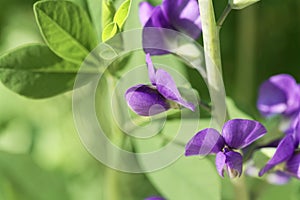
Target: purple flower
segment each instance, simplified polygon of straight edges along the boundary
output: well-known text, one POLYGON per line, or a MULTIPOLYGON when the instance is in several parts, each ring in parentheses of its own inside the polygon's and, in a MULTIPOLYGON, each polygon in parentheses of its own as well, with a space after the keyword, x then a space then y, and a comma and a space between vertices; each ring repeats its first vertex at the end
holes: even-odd
POLYGON ((154 27, 172 29, 186 34, 195 39, 199 37, 201 32, 201 26, 200 15, 197 0, 163 0, 162 4, 155 7, 147 2, 140 2, 139 14, 141 22, 145 27, 154 27))
POLYGON ((181 105, 193 111, 194 111, 195 107, 192 103, 190 103, 183 99, 178 90, 176 86, 175 82, 169 73, 162 69, 155 70, 149 53, 146 56, 146 61, 148 68, 148 74, 151 84, 152 85, 142 85, 142 84, 134 86, 128 89, 125 95, 126 100, 130 108, 139 115, 145 116, 149 116, 157 114, 165 111, 169 109, 175 105, 177 107, 181 105))
POLYGON ((242 155, 234 150, 237 149, 241 149, 249 145, 256 140, 261 137, 267 132, 264 126, 258 122, 253 120, 239 119, 234 119, 226 122, 223 127, 222 131, 222 135, 216 130, 212 128, 208 128, 200 131, 190 140, 186 146, 185 152, 185 156, 216 154, 216 167, 218 172, 220 176, 224 177, 224 170, 226 170, 230 178, 233 178, 241 175, 242 171, 242 166, 243 160, 242 155))
POLYGON ((261 170, 260 169, 259 176, 265 175, 264 174, 273 168, 277 165, 281 163, 286 163, 286 167, 285 171, 290 172, 291 174, 300 178, 300 174, 296 174, 299 172, 295 171, 295 166, 298 166, 297 171, 298 169, 300 170, 299 166, 299 162, 300 160, 298 154, 294 152, 298 147, 300 139, 300 123, 299 118, 300 120, 300 116, 299 114, 297 123, 293 132, 286 134, 286 136, 282 139, 278 145, 276 150, 273 156, 261 170))
POLYGON ((149 197, 144 200, 165 200, 167 199, 157 196, 151 196, 153 197, 149 197))
POLYGON ((282 139, 277 148, 274 155, 261 170, 260 169, 259 176, 260 176, 264 175, 266 172, 270 170, 277 165, 286 161, 290 159, 292 156, 294 152, 296 146, 294 145, 296 144, 294 138, 292 134, 289 134, 282 139))
POLYGON ((139 13, 141 22, 145 28, 143 32, 143 41, 144 51, 153 55, 160 55, 169 53, 170 49, 174 49, 174 44, 176 44, 176 37, 178 34, 165 30, 169 29, 177 31, 185 34, 194 39, 197 39, 200 35, 202 30, 201 27, 200 15, 197 0, 163 0, 162 4, 155 7, 147 2, 141 2, 140 4, 139 13), (147 29, 149 27, 154 27, 157 29, 147 29))
POLYGON ((278 185, 282 185, 286 184, 291 180, 291 176, 288 174, 284 172, 280 171, 275 171, 274 173, 270 173, 267 178, 267 181, 272 184, 278 185))
POLYGON ((281 114, 285 116, 289 116, 300 108, 300 89, 294 78, 292 76, 285 74, 280 74, 271 77, 260 86, 259 95, 258 99, 257 106, 262 115, 267 116, 271 116, 277 114, 281 114))
POLYGON ((286 162, 285 171, 289 173, 291 175, 299 179, 300 179, 300 154, 299 152, 295 152, 297 153, 294 153, 292 157, 286 162))

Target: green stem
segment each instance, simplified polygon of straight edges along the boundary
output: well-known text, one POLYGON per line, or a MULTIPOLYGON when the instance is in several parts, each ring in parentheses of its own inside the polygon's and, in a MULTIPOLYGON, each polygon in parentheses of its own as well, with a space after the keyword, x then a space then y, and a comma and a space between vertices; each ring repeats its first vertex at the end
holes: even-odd
POLYGON ((230 5, 228 4, 224 10, 222 14, 218 20, 217 23, 218 28, 221 29, 222 26, 225 20, 231 11, 232 9, 230 5))
MULTIPOLYGON (((219 35, 219 30, 230 10, 229 8, 226 8, 218 24, 216 24, 214 10, 212 0, 198 0, 201 17, 202 26, 203 40, 205 55, 205 59, 207 74, 208 83, 212 102, 216 102, 220 96, 218 92, 222 91, 223 84, 220 79, 220 75, 222 72, 221 53, 219 35)), ((243 175, 240 178, 231 180, 235 190, 235 200, 248 200, 249 198, 247 187, 245 183, 243 175)), ((217 111, 225 111, 225 118, 226 118, 226 104, 220 102, 217 104, 213 105, 217 111), (216 106, 220 106, 217 109, 216 106)), ((219 113, 221 117, 217 115, 212 117, 217 119, 217 125, 221 126, 224 122, 225 119, 222 118, 224 113, 219 113)), ((222 80, 222 74, 221 77, 222 80)))
POLYGON ((219 31, 216 24, 214 11, 213 7, 212 0, 198 0, 199 4, 200 14, 201 12, 202 32, 204 45, 205 57, 207 61, 208 57, 207 59, 208 56, 218 68, 221 72, 222 70, 221 63, 221 59, 219 35, 219 31))
POLYGON ((202 25, 203 45, 204 43, 205 60, 207 75, 207 81, 211 99, 213 103, 212 115, 211 128, 221 129, 223 124, 226 119, 226 105, 224 97, 225 95, 224 84, 222 78, 222 72, 221 53, 219 35, 219 29, 216 23, 213 5, 211 0, 198 0, 202 25))
POLYGON ((246 183, 245 182, 245 176, 242 174, 240 178, 232 179, 231 181, 234 187, 235 198, 233 199, 238 200, 249 200, 249 196, 246 183))

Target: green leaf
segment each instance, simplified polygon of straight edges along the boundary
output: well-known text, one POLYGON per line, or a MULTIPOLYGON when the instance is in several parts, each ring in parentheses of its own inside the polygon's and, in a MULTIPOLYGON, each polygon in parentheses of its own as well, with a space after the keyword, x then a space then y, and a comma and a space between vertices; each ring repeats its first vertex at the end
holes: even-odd
POLYGON ((34 4, 34 10, 36 18, 37 23, 42 34, 47 44, 50 48, 54 52, 61 57, 69 61, 77 63, 81 63, 84 59, 89 53, 97 44, 97 38, 93 27, 86 12, 82 8, 71 2, 65 1, 41 1, 34 4))
POLYGON ((106 176, 105 193, 106 191, 105 198, 103 199, 124 200, 141 200, 153 195, 159 195, 158 191, 154 188, 145 174, 132 174, 121 172, 116 171, 112 169, 107 169, 106 173, 105 171, 106 176))
POLYGON ((120 29, 122 29, 125 23, 125 22, 127 19, 130 11, 131 5, 132 0, 127 0, 123 2, 116 12, 116 13, 113 20, 117 24, 120 29))
POLYGON ((113 23, 108 24, 104 29, 102 33, 102 41, 104 42, 110 39, 118 33, 118 27, 116 23, 112 22, 113 23))
POLYGON ((230 119, 239 118, 244 119, 248 119, 252 120, 253 118, 239 109, 236 105, 235 103, 231 98, 227 97, 226 100, 227 107, 229 116, 230 116, 230 119))
POLYGON ((101 19, 102 15, 102 5, 101 1, 103 0, 87 0, 87 6, 90 14, 91 20, 94 26, 97 33, 97 34, 98 41, 101 41, 101 34, 103 29, 103 25, 100 23, 99 19, 101 19))
MULTIPOLYGON (((211 162, 206 159, 199 159, 199 157, 182 157, 169 166, 160 166, 165 168, 158 171, 149 173, 146 174, 152 183, 161 194, 166 198, 171 200, 194 199, 213 199, 217 200, 220 199, 220 179, 217 174, 215 167, 211 162)), ((134 143, 136 151, 139 153, 153 152, 159 150, 163 146, 166 148, 171 148, 177 151, 184 152, 184 147, 188 140, 198 131, 209 126, 210 120, 201 120, 200 123, 198 119, 175 119, 173 120, 168 120, 165 124, 161 133, 146 140, 136 139, 132 140, 134 143), (169 141, 165 141, 161 138, 169 138, 171 141, 176 133, 179 137, 169 146, 164 146, 169 141)), ((142 166, 146 166, 147 161, 140 157, 139 161, 142 166)), ((157 121, 152 121, 152 123, 161 123, 157 121)), ((157 127, 158 131, 161 127, 157 127)), ((155 129, 154 125, 152 129, 155 129)), ((165 159, 162 156, 161 159, 165 159)))
POLYGON ((202 199, 217 200, 221 199, 220 180, 217 174, 215 167, 211 162, 206 159, 200 159, 196 157, 182 157, 171 165, 159 171, 146 174, 154 185, 164 197, 171 200, 196 199, 202 199))
POLYGON ((295 180, 290 181, 288 184, 284 185, 266 185, 268 184, 261 185, 263 184, 257 185, 261 187, 258 187, 254 188, 255 194, 254 198, 258 200, 270 200, 272 199, 277 200, 282 199, 291 200, 295 200, 299 199, 299 181, 295 179, 295 180))
POLYGON ((70 62, 65 61, 53 53, 47 46, 39 44, 32 44, 17 48, 7 53, 0 57, 0 78, 3 84, 14 92, 32 98, 41 98, 50 97, 73 89, 74 80, 79 66, 70 62))
POLYGON ((60 174, 55 173, 46 171, 37 166, 29 156, 21 154, 11 154, 3 152, 0 152, 0 175, 1 179, 0 182, 5 181, 6 185, 2 192, 7 192, 2 195, 5 196, 15 197, 15 199, 32 200, 66 200, 70 199, 70 198, 67 192, 66 187, 60 174))
POLYGON ((102 27, 103 29, 109 24, 113 22, 113 19, 116 11, 114 6, 113 2, 112 2, 109 0, 103 0, 102 3, 102 27))

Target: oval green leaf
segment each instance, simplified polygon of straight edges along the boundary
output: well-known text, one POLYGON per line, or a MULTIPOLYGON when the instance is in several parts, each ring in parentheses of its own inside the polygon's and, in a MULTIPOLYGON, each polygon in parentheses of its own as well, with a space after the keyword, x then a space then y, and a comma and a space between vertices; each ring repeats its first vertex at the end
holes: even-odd
POLYGON ((118 27, 116 23, 112 22, 113 23, 108 24, 104 29, 102 33, 102 41, 104 42, 110 39, 115 36, 118 32, 118 27))
POLYGON ((116 11, 112 1, 107 0, 103 0, 102 3, 102 25, 103 29, 109 24, 114 21, 113 20, 113 19, 116 11))
POLYGON ((82 8, 71 2, 65 1, 41 1, 34 4, 34 10, 38 26, 42 35, 50 49, 54 52, 59 56, 69 61, 77 63, 81 63, 84 59, 89 53, 97 44, 97 39, 95 31, 92 25, 86 12, 82 8))
POLYGON ((20 47, 7 53, 0 57, 0 78, 3 84, 11 90, 19 94, 32 98, 44 98, 53 96, 73 89, 74 82, 79 65, 66 61, 65 61, 53 53, 46 45, 35 44, 20 47))
POLYGON ((211 162, 206 159, 200 159, 196 157, 192 157, 188 158, 182 157, 171 165, 161 170, 152 173, 148 173, 147 175, 151 181, 161 194, 168 199, 174 200, 191 199, 199 199, 220 200, 221 198, 220 179, 217 174, 215 167, 211 162))
POLYGON ((126 20, 128 17, 130 11, 131 5, 132 0, 127 0, 123 2, 116 12, 116 13, 113 20, 117 24, 120 29, 122 29, 126 21, 126 20))

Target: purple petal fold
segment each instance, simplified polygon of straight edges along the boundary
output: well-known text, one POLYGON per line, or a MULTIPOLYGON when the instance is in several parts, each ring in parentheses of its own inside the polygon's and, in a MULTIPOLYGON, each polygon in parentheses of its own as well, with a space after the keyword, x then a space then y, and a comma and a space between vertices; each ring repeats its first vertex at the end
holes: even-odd
POLYGON ((290 174, 300 179, 300 153, 296 153, 298 154, 295 154, 287 161, 286 166, 286 171, 290 174))
POLYGON ((241 175, 242 171, 243 158, 241 154, 237 152, 231 151, 230 150, 226 152, 225 153, 221 152, 218 153, 216 157, 216 167, 218 172, 221 177, 224 177, 224 170, 226 170, 230 178, 234 178, 241 175))
POLYGON ((263 83, 260 88, 257 106, 263 116, 268 116, 276 114, 280 114, 289 115, 299 108, 300 104, 299 86, 297 84, 295 80, 292 76, 285 74, 282 74, 273 76, 263 83))
POLYGON ((229 151, 225 153, 226 157, 226 161, 227 171, 230 178, 234 178, 241 175, 242 174, 242 170, 243 158, 241 154, 237 152, 231 151, 229 151))
POLYGON ((148 69, 148 75, 152 85, 156 85, 156 80, 155 75, 156 77, 155 73, 155 69, 154 67, 149 53, 147 54, 146 55, 146 61, 148 69))
POLYGON ((216 154, 215 165, 216 163, 216 168, 218 172, 221 177, 224 177, 224 170, 226 159, 226 157, 224 153, 223 152, 219 152, 216 154))
POLYGON ((288 160, 293 154, 295 149, 295 144, 294 137, 291 135, 286 135, 279 144, 276 150, 274 155, 267 163, 264 168, 261 169, 259 173, 259 176, 261 176, 278 164, 288 160))
POLYGON ((205 155, 213 153, 217 153, 223 149, 224 145, 224 141, 222 137, 218 131, 214 129, 210 128, 209 128, 202 130, 195 135, 187 144, 185 148, 185 154, 186 156, 199 155, 205 155))
POLYGON ((265 127, 260 123, 256 121, 252 120, 240 119, 234 119, 226 122, 223 127, 222 134, 223 137, 227 145, 232 148, 238 149, 243 148, 247 146, 264 135, 267 131, 265 127))
POLYGON ((126 100, 130 108, 139 115, 145 116, 149 116, 157 114, 165 111, 169 109, 170 107, 169 103, 167 101, 157 90, 146 85, 137 85, 128 89, 125 95, 126 100))
POLYGON ((158 69, 156 73, 156 78, 155 76, 157 90, 167 99, 174 101, 179 104, 193 111, 195 110, 195 106, 191 103, 188 102, 183 99, 178 90, 176 86, 175 82, 169 73, 162 69, 158 69))
POLYGON ((150 18, 152 14, 155 7, 150 4, 151 3, 145 2, 141 2, 139 5, 139 14, 140 20, 143 26, 145 25, 150 18))

